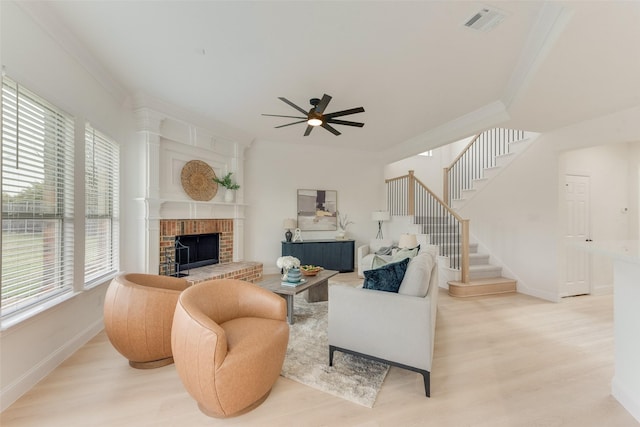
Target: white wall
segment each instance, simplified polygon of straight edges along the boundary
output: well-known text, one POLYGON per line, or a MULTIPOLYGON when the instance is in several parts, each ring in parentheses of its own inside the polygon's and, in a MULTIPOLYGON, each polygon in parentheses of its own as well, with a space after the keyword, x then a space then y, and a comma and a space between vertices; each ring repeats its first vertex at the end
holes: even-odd
POLYGON ((389 179, 407 175, 409 170, 413 170, 415 177, 424 184, 439 197, 442 197, 443 175, 443 161, 442 156, 445 149, 439 148, 432 151, 432 156, 428 156, 416 155, 401 161, 386 165, 384 171, 385 179, 389 179))
POLYGON ((523 154, 462 208, 458 213, 465 218, 469 218, 472 240, 476 240, 491 253, 492 260, 508 268, 518 281, 518 291, 550 300, 556 300, 557 240, 557 166, 556 155, 553 149, 553 139, 541 138, 523 154))
POLYGON ((636 214, 635 219, 632 216, 629 222, 629 236, 640 236, 640 144, 632 144, 630 148, 629 157, 630 166, 628 171, 629 195, 629 205, 630 209, 635 209, 636 214))
MULTIPOLYGON (((245 153, 245 198, 247 217, 245 228, 245 259, 263 262, 265 273, 277 273, 276 260, 281 255, 281 242, 284 238, 283 219, 297 217, 297 189, 337 190, 337 205, 339 212, 355 222, 347 228, 347 237, 356 240, 356 247, 377 234, 377 223, 371 220, 371 211, 385 209, 383 162, 369 154, 346 149, 338 150, 309 145, 301 138, 300 144, 285 144, 276 142, 256 141, 245 153)), ((310 231, 301 233, 304 240, 335 237, 336 231, 310 231)))
MULTIPOLYGON (((560 154, 567 150, 610 144, 640 141, 640 106, 564 128, 540 136, 537 141, 503 172, 499 175, 459 212, 464 217, 471 218, 471 233, 488 249, 498 262, 506 266, 516 277, 519 291, 553 301, 558 300, 560 283, 565 266, 559 254, 563 249, 563 244, 560 209, 561 178, 565 172, 560 167, 560 154)), ((597 187, 599 194, 606 192, 608 179, 606 172, 594 171, 603 176, 603 187, 597 187)), ((604 234, 600 238, 619 234, 619 228, 614 232, 602 225, 598 230, 604 234)), ((627 163, 623 161, 620 179, 627 173, 627 163)), ((606 212, 598 214, 603 222, 611 218, 606 212)), ((613 196, 618 210, 621 203, 620 196, 613 196)), ((613 224, 619 220, 614 214, 613 224)), ((611 155, 619 159, 619 153, 611 155)))
MULTIPOLYGON (((492 262, 504 266, 508 273, 518 280, 518 291, 553 301, 558 301, 565 268, 563 235, 562 183, 566 173, 588 174, 592 176, 593 238, 598 240, 615 239, 638 239, 640 232, 640 143, 640 120, 640 106, 580 123, 542 135, 522 154, 463 207, 458 211, 464 218, 470 218, 472 239, 485 246, 491 254, 492 262), (625 206, 629 209, 625 214, 620 213, 625 206)), ((413 168, 417 176, 434 191, 440 191, 442 177, 433 171, 443 169, 466 144, 461 142, 434 150, 432 162, 414 156, 385 166, 385 178, 403 175, 413 168)), ((594 293, 610 292, 612 280, 611 261, 592 257, 594 293)))
MULTIPOLYGON (((638 239, 637 226, 638 211, 637 202, 637 181, 632 178, 637 172, 640 143, 620 143, 603 145, 585 149, 568 151, 559 155, 559 165, 560 183, 564 174, 586 176, 590 178, 590 237, 595 243, 608 240, 638 239)), ((613 262, 609 257, 590 255, 590 280, 593 293, 611 292, 613 288, 613 262)), ((561 224, 566 214, 562 202, 562 194, 560 194, 559 219, 561 224)), ((564 259, 560 258, 563 266, 564 259)))
MULTIPOLYGON (((78 122, 90 121, 95 127, 123 144, 122 149, 126 156, 126 143, 133 136, 133 122, 130 115, 92 76, 21 9, 13 3, 2 1, 1 6, 1 62, 8 76, 76 117, 78 122)), ((89 339, 102 329, 102 307, 106 285, 102 284, 89 291, 81 291, 61 304, 37 314, 25 321, 0 332, 0 348, 1 406, 3 410, 89 339)), ((76 277, 75 289, 81 290, 83 277, 76 277)), ((83 197, 83 188, 76 188, 77 197, 83 197)), ((79 240, 80 247, 84 246, 84 240, 79 240)), ((126 212, 126 201, 121 208, 126 212)), ((76 212, 76 216, 83 216, 82 212, 76 212)), ((123 224, 124 234, 128 226, 123 224)))
POLYGON ((432 156, 423 156, 417 155, 386 165, 384 171, 384 175, 385 179, 389 179, 407 175, 409 170, 414 170, 414 175, 418 179, 439 197, 443 199, 443 171, 444 167, 448 167, 458 154, 463 150, 473 137, 473 136, 458 141, 432 150, 432 156))

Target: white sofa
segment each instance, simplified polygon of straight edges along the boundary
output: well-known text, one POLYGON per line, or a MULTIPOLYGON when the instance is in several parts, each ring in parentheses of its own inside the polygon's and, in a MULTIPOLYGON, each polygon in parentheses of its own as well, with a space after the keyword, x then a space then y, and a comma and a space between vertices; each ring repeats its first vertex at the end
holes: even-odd
MULTIPOLYGON (((395 246, 398 244, 398 240, 389 239, 371 239, 368 245, 362 245, 357 248, 357 265, 358 277, 363 278, 364 276, 364 271, 372 269, 372 265, 375 254, 382 248, 395 246)), ((427 234, 416 234, 417 243, 423 246, 428 245, 429 240, 427 234)), ((389 262, 392 257, 388 255, 378 255, 389 262)))
POLYGON ((430 397, 430 376, 433 354, 438 291, 437 246, 422 246, 420 253, 410 261, 398 293, 338 285, 329 286, 328 337, 330 356, 329 364, 333 365, 333 353, 339 351, 362 356, 423 374, 425 394, 430 397))

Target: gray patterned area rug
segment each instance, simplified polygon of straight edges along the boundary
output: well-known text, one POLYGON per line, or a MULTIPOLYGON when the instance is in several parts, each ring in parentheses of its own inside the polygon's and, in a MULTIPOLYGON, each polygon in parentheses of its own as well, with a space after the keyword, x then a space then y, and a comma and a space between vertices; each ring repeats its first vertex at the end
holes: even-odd
POLYGON ((328 328, 327 316, 328 302, 307 303, 302 296, 296 296, 294 305, 295 323, 290 326, 290 339, 282 371, 283 376, 319 390, 370 408, 374 405, 378 393, 389 370, 389 366, 363 358, 335 351, 333 367, 328 366, 329 356, 327 332, 328 328))

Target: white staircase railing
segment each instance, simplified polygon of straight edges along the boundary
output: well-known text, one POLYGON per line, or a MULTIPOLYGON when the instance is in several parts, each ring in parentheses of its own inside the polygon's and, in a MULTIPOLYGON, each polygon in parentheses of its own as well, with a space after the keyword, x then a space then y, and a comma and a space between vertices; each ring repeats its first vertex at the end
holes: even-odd
POLYGON ((471 188, 474 180, 483 178, 485 169, 495 167, 497 158, 510 152, 509 147, 510 143, 523 140, 525 136, 525 131, 501 128, 494 128, 476 135, 465 148, 448 167, 444 168, 443 185, 443 194, 444 202, 447 206, 451 206, 452 201, 461 198, 462 191, 471 188))
POLYGON ((440 255, 449 257, 450 267, 461 271, 461 281, 467 284, 469 280, 469 220, 462 218, 448 206, 424 184, 414 176, 414 171, 410 170, 408 175, 385 180, 387 195, 387 206, 391 215, 412 215, 416 224, 421 224, 424 233, 429 235, 432 243, 438 245, 440 249, 440 255))

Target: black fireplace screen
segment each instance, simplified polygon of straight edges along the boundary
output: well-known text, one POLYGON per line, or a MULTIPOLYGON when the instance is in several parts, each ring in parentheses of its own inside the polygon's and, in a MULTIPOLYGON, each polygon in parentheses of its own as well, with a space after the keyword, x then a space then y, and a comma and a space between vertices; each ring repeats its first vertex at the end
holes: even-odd
POLYGON ((188 235, 176 236, 175 241, 175 261, 177 265, 177 271, 184 271, 190 269, 219 263, 219 233, 210 233, 212 234, 188 235), (183 248, 189 248, 185 251, 183 248))

